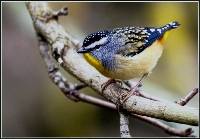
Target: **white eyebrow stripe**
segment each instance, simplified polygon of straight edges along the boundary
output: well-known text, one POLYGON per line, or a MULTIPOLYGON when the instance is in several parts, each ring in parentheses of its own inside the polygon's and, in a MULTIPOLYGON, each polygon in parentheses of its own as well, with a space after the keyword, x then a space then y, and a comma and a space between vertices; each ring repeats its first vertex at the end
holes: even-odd
POLYGON ((99 40, 100 41, 95 41, 95 42, 91 44, 86 47, 85 48, 85 49, 89 49, 94 48, 98 45, 100 45, 104 44, 107 40, 108 37, 105 37, 99 40))

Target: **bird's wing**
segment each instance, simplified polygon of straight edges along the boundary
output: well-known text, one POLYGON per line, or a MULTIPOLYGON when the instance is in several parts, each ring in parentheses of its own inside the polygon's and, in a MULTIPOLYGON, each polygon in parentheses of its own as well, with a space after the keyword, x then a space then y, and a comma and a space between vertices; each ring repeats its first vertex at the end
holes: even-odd
POLYGON ((151 44, 162 36, 162 34, 156 29, 158 28, 150 28, 132 27, 127 27, 124 29, 118 29, 114 30, 117 32, 117 31, 122 35, 124 35, 124 37, 122 37, 127 39, 123 40, 124 43, 120 49, 119 48, 118 54, 120 54, 126 56, 133 56, 141 52, 146 48, 151 45, 151 44))

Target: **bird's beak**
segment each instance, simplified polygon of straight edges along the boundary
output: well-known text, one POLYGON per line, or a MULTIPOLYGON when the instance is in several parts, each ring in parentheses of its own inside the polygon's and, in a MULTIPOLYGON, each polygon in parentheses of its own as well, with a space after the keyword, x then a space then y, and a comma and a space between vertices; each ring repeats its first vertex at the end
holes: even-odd
POLYGON ((76 52, 79 53, 86 53, 87 51, 87 50, 83 48, 85 47, 82 47, 76 52))

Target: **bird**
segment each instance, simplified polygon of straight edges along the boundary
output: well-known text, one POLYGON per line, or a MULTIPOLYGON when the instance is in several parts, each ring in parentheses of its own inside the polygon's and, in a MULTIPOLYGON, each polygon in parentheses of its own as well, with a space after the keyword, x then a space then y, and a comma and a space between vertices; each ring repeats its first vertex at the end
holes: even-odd
POLYGON ((159 59, 163 52, 164 47, 164 43, 170 31, 180 26, 179 22, 174 21, 159 27, 152 27, 130 26, 122 27, 120 28, 108 29, 92 33, 86 36, 83 42, 82 47, 78 49, 77 53, 82 53, 87 62, 103 75, 111 79, 105 84, 104 88, 114 81, 119 80, 123 81, 132 79, 136 78, 140 78, 139 84, 143 78, 150 74, 157 64, 159 59))

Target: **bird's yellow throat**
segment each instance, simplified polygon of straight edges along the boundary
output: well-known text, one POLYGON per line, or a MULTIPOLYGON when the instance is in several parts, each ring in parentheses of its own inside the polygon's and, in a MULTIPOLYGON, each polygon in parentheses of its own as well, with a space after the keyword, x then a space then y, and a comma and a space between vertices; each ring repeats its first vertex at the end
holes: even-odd
POLYGON ((103 74, 106 75, 108 71, 104 68, 101 62, 102 61, 100 61, 93 56, 89 53, 84 53, 84 55, 83 53, 84 57, 88 62, 90 64, 93 66, 99 71, 103 74))

